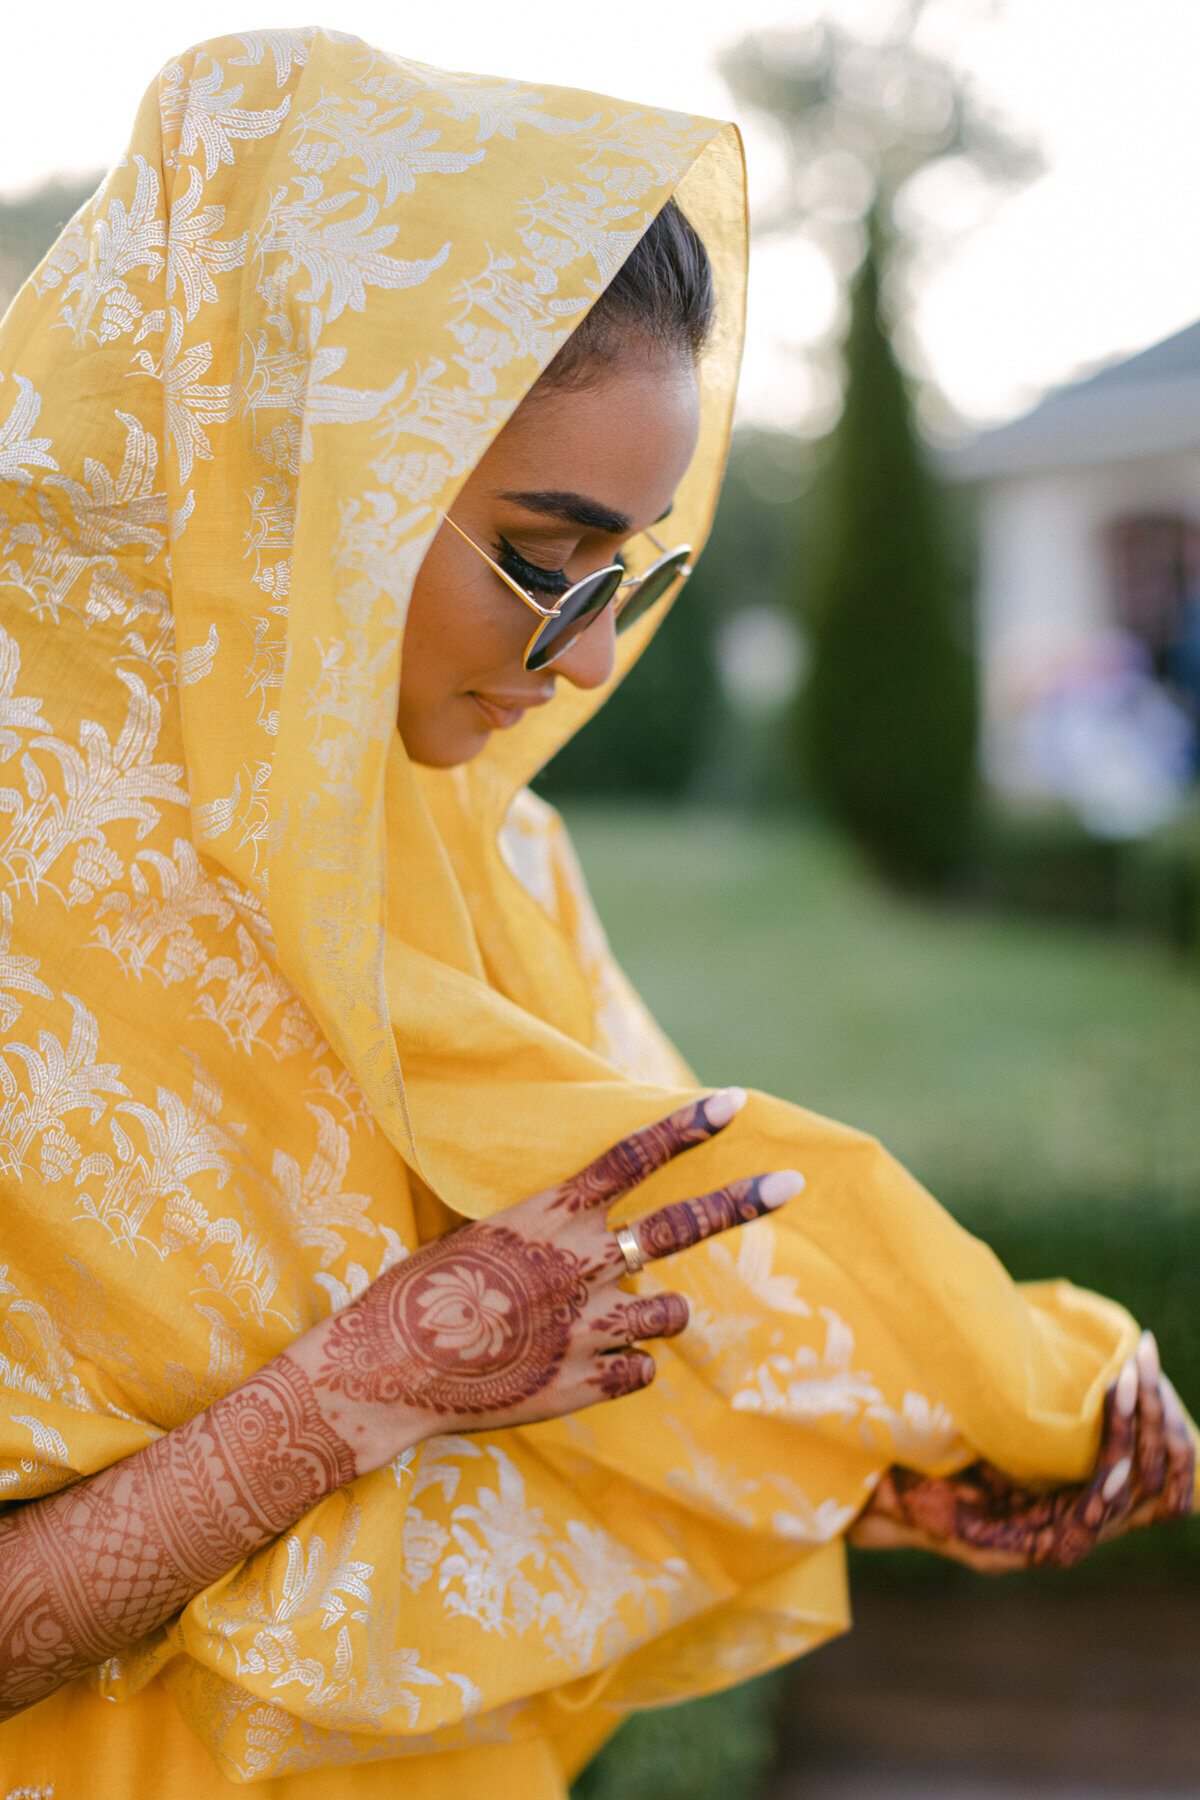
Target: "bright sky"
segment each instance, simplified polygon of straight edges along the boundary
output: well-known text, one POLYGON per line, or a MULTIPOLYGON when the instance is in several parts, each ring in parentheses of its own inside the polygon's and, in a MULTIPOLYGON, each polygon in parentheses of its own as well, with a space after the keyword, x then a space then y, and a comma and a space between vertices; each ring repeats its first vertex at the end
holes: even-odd
MULTIPOLYGON (((1050 166, 1047 175, 1004 206, 924 280, 916 322, 927 360, 953 403, 971 418, 998 418, 1022 409, 1038 392, 1087 365, 1154 341, 1200 316, 1200 232, 1195 227, 1200 170, 1196 93, 1200 71, 1200 6, 1189 0, 935 0, 928 21, 931 39, 973 72, 1016 123, 1040 138, 1050 166)), ((712 66, 716 51, 742 30, 809 19, 806 0, 616 0, 597 7, 566 0, 467 0, 407 7, 390 0, 337 0, 337 6, 311 7, 318 20, 423 61, 586 87, 728 117, 731 104, 712 66)), ((288 0, 54 1, 12 0, 5 25, 5 95, 0 111, 0 190, 25 187, 50 171, 99 167, 120 153, 142 91, 162 62, 189 42, 228 31, 309 22, 288 0)), ((807 390, 797 348, 829 332, 835 291, 818 257, 800 243, 762 243, 755 252, 743 413, 791 424, 804 408, 807 390)), ((774 172, 770 140, 748 129, 752 194, 768 192, 774 172)), ((829 11, 854 24, 877 17, 882 0, 830 0, 829 11)))

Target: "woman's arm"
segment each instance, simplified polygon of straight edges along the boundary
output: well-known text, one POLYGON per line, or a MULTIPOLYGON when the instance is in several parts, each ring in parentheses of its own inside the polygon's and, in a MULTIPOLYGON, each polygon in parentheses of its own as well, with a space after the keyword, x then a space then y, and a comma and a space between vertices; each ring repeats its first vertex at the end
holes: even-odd
MULTIPOLYGON (((636 1340, 674 1335, 688 1323, 687 1303, 680 1294, 622 1295, 625 1260, 605 1222, 607 1208, 655 1169, 724 1128, 745 1099, 731 1089, 633 1134, 568 1182, 430 1244, 384 1273, 352 1306, 315 1326, 236 1390, 146 1448, 50 1497, 22 1504, 0 1518, 0 1718, 21 1710, 167 1621, 200 1591, 279 1535, 326 1495, 431 1435, 525 1424, 570 1412, 645 1387, 656 1373, 653 1359, 636 1340)), ((715 1193, 662 1208, 637 1226, 645 1259, 665 1256, 781 1205, 803 1185, 792 1172, 735 1182, 715 1193)))
POLYGON ((128 1458, 47 1498, 27 1503, 0 1518, 0 1717, 10 1716, 160 1625, 205 1587, 296 1521, 308 1508, 359 1472, 355 1452, 326 1415, 299 1358, 286 1352, 202 1413, 128 1458))
POLYGON ((1154 1337, 1145 1331, 1135 1359, 1131 1358, 1106 1395, 1103 1432, 1097 1464, 1088 1482, 1035 1490, 1014 1482, 987 1462, 976 1462, 951 1477, 932 1477, 898 1466, 886 1471, 871 1500, 849 1533, 849 1542, 863 1549, 921 1548, 964 1563, 984 1573, 999 1573, 1019 1568, 1076 1565, 1103 1541, 1160 1521, 1185 1516, 1193 1510, 1195 1448, 1181 1403, 1161 1369, 1154 1337))

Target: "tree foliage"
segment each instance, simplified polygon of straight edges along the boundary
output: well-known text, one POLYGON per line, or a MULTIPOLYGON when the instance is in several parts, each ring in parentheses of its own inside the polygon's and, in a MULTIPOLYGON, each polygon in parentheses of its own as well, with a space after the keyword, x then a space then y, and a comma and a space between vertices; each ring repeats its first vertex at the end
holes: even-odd
POLYGON ((974 676, 959 585, 948 552, 937 490, 915 435, 909 396, 880 312, 879 234, 874 229, 852 290, 850 324, 844 347, 844 412, 831 440, 814 526, 813 563, 807 594, 812 661, 799 721, 804 754, 816 796, 889 878, 906 885, 935 887, 951 876, 964 857, 971 823, 976 719, 974 676))
POLYGON ((861 250, 860 222, 869 215, 888 225, 888 257, 901 256, 940 231, 937 208, 912 204, 916 178, 935 167, 996 197, 1032 178, 1043 166, 1036 145, 1006 122, 962 70, 921 40, 923 0, 907 0, 896 8, 890 32, 866 38, 829 19, 747 35, 721 58, 721 72, 739 104, 771 121, 786 146, 784 183, 758 223, 760 232, 802 228, 820 241, 840 271, 854 265, 861 250))

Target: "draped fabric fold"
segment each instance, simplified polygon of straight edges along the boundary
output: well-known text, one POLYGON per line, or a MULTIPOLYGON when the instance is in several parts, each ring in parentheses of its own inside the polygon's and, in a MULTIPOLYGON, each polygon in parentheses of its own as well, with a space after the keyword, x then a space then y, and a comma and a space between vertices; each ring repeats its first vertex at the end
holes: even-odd
MULTIPOLYGON (((725 455, 740 342, 745 253, 741 159, 733 128, 588 94, 424 68, 335 33, 269 31, 202 44, 168 66, 145 99, 128 152, 25 285, 0 328, 0 1078, 0 1500, 43 1495, 129 1454, 233 1386, 432 1233, 525 1197, 700 1090, 612 962, 560 824, 525 784, 606 696, 568 689, 462 770, 413 767, 394 726, 406 601, 426 547, 460 484, 669 195, 676 193, 713 258, 721 317, 702 371, 702 439, 671 516, 674 539, 703 543, 725 455)), ((137 1647, 0 1729, 0 1777, 67 1797, 102 1765, 109 1792, 217 1793, 249 1780, 288 1800, 381 1794, 402 1757, 406 1795, 448 1800, 481 1788, 548 1798, 625 1710, 717 1688, 813 1646, 848 1623, 840 1537, 889 1462, 947 1471, 981 1453, 1021 1478, 1077 1479, 1095 1457, 1102 1392, 1135 1340, 1125 1313, 1060 1281, 1022 1290, 872 1140, 779 1101, 756 1095, 732 1129, 657 1175, 626 1212, 772 1166, 798 1165, 809 1185, 784 1213, 680 1257, 669 1278, 691 1297, 693 1322, 645 1393, 538 1428, 441 1439, 337 1493, 137 1647)), ((653 635, 663 607, 621 640, 617 681, 653 635)))

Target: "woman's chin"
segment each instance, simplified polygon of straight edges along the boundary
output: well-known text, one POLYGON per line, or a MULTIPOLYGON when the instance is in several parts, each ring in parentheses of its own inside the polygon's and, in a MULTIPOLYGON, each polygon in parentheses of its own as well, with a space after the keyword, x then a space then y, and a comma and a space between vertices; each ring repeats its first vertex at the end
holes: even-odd
POLYGON ((427 725, 406 726, 402 721, 399 728, 410 762, 433 768, 446 769, 463 765, 473 760, 486 748, 492 733, 481 725, 471 729, 440 729, 427 725))

